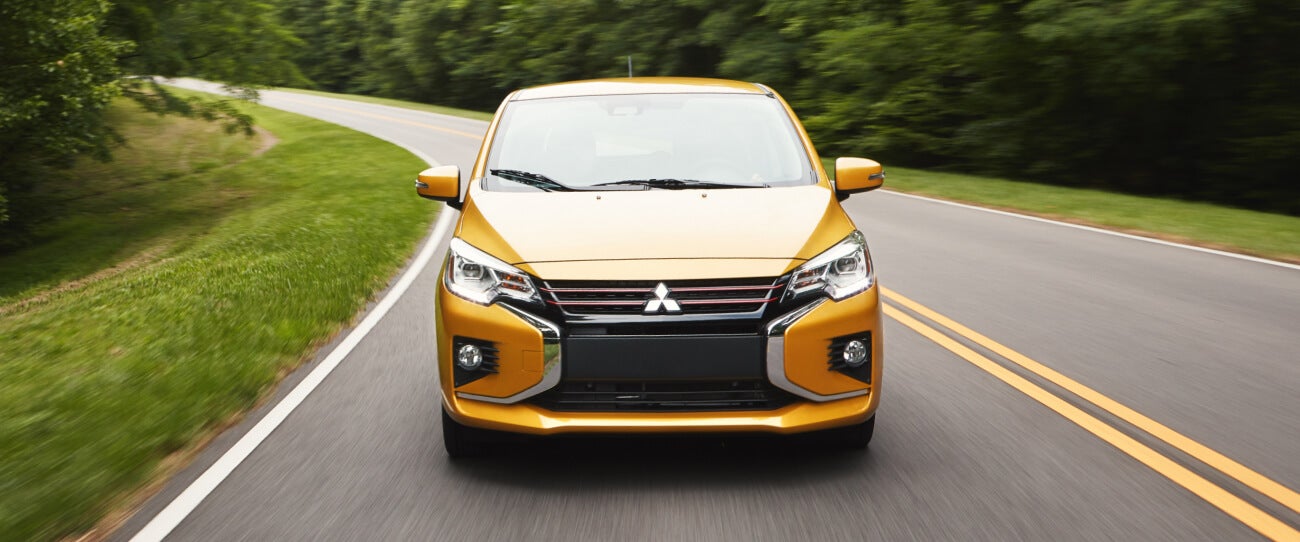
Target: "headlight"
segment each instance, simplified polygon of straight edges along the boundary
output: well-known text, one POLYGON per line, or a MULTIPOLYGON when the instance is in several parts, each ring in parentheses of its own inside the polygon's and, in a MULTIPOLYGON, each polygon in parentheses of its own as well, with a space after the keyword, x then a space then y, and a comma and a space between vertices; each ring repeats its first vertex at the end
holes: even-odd
POLYGON ((854 231, 842 241, 805 263, 794 271, 785 292, 784 299, 788 300, 817 292, 823 292, 834 300, 840 300, 869 289, 875 280, 864 236, 858 231, 854 231))
POLYGON ((491 304, 501 296, 539 304, 541 299, 530 278, 522 271, 478 249, 455 237, 451 240, 444 282, 449 291, 458 296, 472 302, 484 305, 491 304))

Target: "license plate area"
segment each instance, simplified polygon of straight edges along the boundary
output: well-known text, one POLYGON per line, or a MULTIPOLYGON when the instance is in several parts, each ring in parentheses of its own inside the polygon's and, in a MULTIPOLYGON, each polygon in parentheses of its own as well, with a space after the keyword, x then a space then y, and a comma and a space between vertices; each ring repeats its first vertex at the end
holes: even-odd
POLYGON ((763 360, 763 337, 755 335, 680 335, 657 336, 605 335, 601 336, 575 336, 564 339, 562 367, 565 379, 584 380, 634 380, 638 381, 725 380, 765 379, 763 360))

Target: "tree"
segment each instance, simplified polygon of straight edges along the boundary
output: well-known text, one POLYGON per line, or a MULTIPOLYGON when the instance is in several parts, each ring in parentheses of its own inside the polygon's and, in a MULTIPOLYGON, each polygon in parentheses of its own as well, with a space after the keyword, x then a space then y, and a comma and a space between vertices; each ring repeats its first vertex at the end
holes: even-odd
POLYGON ((274 5, 260 0, 116 0, 109 18, 108 33, 137 44, 133 53, 120 58, 122 68, 128 73, 169 77, 185 75, 205 78, 237 86, 302 83, 301 74, 290 56, 303 43, 281 23, 274 5))
POLYGON ((252 121, 224 100, 181 99, 142 75, 193 75, 245 87, 268 84, 292 84, 304 81, 288 55, 300 42, 280 25, 272 5, 258 0, 116 0, 7 0, 0 4, 0 251, 23 244, 35 222, 51 211, 34 197, 35 188, 50 168, 68 164, 78 154, 107 159, 117 138, 103 122, 102 111, 116 96, 127 95, 154 112, 186 115, 228 122, 228 128, 250 131, 252 121))
POLYGON ((120 80, 124 93, 150 111, 160 114, 176 114, 224 122, 228 131, 252 132, 252 118, 237 111, 229 99, 181 98, 155 82, 151 76, 193 76, 220 82, 242 90, 242 97, 255 99, 257 86, 271 84, 300 85, 306 82, 291 58, 292 52, 303 43, 280 23, 275 6, 258 0, 189 0, 182 2, 162 0, 117 0, 109 16, 107 31, 137 44, 133 53, 119 58, 120 65, 127 73, 147 77, 128 77, 120 80))
POLYGON ((39 214, 28 196, 43 168, 66 162, 69 156, 84 153, 107 157, 113 136, 100 120, 101 112, 119 92, 117 58, 132 48, 128 42, 104 36, 101 32, 110 5, 104 0, 8 0, 0 4, 0 249, 17 245, 26 233, 25 225, 39 214))
POLYGON ((1300 214, 1300 189, 1290 180, 1300 161, 1300 72, 1300 4, 1283 0, 574 0, 539 2, 512 0, 281 0, 282 15, 301 18, 294 28, 313 46, 301 53, 322 86, 490 110, 512 89, 564 80, 622 76, 624 55, 634 55, 637 75, 720 76, 768 83, 789 98, 820 148, 831 153, 865 154, 898 164, 1002 175, 1020 179, 1200 198, 1300 214), (339 58, 347 69, 329 68, 339 58))

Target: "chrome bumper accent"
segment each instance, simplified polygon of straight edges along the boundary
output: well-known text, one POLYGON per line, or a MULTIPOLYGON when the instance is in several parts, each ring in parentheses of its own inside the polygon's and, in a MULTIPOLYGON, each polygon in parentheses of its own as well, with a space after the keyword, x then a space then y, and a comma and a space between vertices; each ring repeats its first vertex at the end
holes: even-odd
POLYGON ((766 351, 766 366, 768 379, 774 386, 803 398, 817 402, 824 402, 860 396, 868 394, 870 389, 861 390, 829 395, 821 395, 801 387, 788 380, 785 373, 784 352, 784 333, 790 326, 823 304, 828 299, 822 298, 797 309, 769 323, 766 329, 767 340, 766 351))
POLYGON ((561 349, 560 328, 555 324, 507 304, 499 305, 516 315, 537 329, 543 335, 543 377, 539 383, 511 396, 500 398, 460 392, 456 392, 457 397, 474 400, 502 404, 513 404, 524 400, 546 391, 556 386, 561 381, 561 349))

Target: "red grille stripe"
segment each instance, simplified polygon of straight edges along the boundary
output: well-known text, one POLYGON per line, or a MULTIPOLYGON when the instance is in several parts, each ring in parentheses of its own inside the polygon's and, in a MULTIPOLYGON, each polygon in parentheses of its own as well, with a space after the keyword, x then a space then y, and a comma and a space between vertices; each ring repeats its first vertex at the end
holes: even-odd
POLYGON ((543 291, 557 293, 649 293, 653 291, 653 288, 539 288, 543 291))
POLYGON ((712 291, 771 291, 784 285, 760 286, 728 286, 706 287, 688 287, 670 288, 670 292, 689 292, 712 291))
POLYGON ((754 304, 771 302, 777 298, 760 298, 756 299, 677 299, 678 304, 689 305, 731 304, 754 304))
POLYGON ((574 305, 609 306, 640 306, 645 304, 645 300, 629 301, 558 301, 546 300, 550 304, 563 306, 574 305))
MULTIPOLYGON (((651 293, 654 288, 539 288, 543 291, 563 294, 568 293, 651 293)), ((769 286, 728 286, 706 287, 687 287, 669 288, 670 292, 698 292, 721 291, 770 291, 783 286, 783 284, 769 286)))

